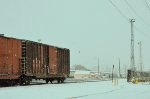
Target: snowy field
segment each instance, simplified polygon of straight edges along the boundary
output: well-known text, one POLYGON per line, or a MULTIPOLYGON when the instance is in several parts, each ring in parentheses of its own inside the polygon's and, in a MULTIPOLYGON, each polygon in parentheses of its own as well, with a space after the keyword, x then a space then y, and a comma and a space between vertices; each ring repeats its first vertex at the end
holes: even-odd
POLYGON ((5 87, 1 87, 0 90, 0 99, 150 99, 150 85, 148 84, 130 84, 125 81, 127 80, 119 80, 117 85, 112 84, 112 81, 108 81, 88 82, 71 83, 57 84, 47 84, 37 85, 23 86, 5 87))

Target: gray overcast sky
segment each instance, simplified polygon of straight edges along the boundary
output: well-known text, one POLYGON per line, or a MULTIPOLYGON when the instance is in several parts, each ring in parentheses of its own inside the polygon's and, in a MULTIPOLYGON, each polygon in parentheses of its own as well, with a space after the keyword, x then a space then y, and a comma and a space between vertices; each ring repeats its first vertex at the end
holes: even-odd
MULTIPOLYGON (((43 43, 69 48, 71 51, 71 65, 77 64, 81 64, 87 66, 96 66, 98 56, 100 59, 100 66, 112 66, 113 64, 118 65, 118 56, 121 60, 121 65, 130 66, 130 25, 129 21, 119 14, 117 10, 113 7, 109 0, 0 0, 0 33, 3 33, 9 36, 37 41, 37 39, 41 38, 43 43)), ((143 45, 143 57, 144 67, 150 69, 150 48, 149 44, 150 40, 150 10, 146 4, 144 0, 126 0, 132 7, 136 12, 136 13, 130 8, 124 0, 111 0, 124 14, 128 18, 135 18, 136 20, 135 24, 137 28, 144 32, 144 33, 135 30, 135 56, 136 66, 138 63, 138 41, 142 41, 143 45)), ((147 0, 147 2, 150 7, 150 0, 147 0)))

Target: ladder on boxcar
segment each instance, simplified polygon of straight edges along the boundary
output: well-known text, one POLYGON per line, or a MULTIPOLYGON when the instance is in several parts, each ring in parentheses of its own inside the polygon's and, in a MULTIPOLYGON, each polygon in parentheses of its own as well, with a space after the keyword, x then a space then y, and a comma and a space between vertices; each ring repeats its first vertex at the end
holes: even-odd
POLYGON ((22 52, 21 65, 21 72, 22 74, 26 74, 26 41, 22 41, 22 52))

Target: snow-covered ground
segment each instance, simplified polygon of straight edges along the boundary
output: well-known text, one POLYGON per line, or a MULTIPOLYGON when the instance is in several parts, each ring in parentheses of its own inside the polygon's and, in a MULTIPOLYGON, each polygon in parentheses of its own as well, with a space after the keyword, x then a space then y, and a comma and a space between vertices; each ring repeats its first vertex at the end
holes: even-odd
POLYGON ((118 85, 114 85, 113 86, 112 81, 108 81, 90 82, 70 83, 58 84, 47 84, 37 85, 23 86, 5 87, 1 87, 0 90, 0 99, 77 99, 75 98, 80 99, 150 99, 150 85, 148 84, 130 84, 125 81, 127 80, 119 80, 118 83, 118 85))

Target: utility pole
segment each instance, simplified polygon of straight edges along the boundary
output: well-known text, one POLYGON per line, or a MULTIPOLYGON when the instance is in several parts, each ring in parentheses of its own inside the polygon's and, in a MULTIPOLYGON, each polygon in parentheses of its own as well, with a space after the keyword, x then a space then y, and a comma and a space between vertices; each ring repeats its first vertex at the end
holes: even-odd
POLYGON ((113 77, 114 71, 114 66, 113 64, 112 73, 112 82, 113 84, 113 80, 114 76, 113 77))
POLYGON ((143 70, 143 65, 142 52, 142 42, 140 42, 142 41, 138 42, 139 48, 139 67, 141 73, 143 70))
POLYGON ((127 67, 128 66, 124 65, 124 72, 126 78, 127 76, 127 67))
POLYGON ((131 70, 135 71, 135 65, 134 52, 134 37, 133 24, 135 21, 135 19, 130 19, 131 27, 131 58, 130 56, 131 60, 130 59, 131 62, 130 64, 131 70))
POLYGON ((98 59, 98 77, 99 75, 99 71, 100 73, 99 68, 99 56, 98 59))
POLYGON ((120 57, 119 59, 119 79, 121 75, 120 66, 120 57))

